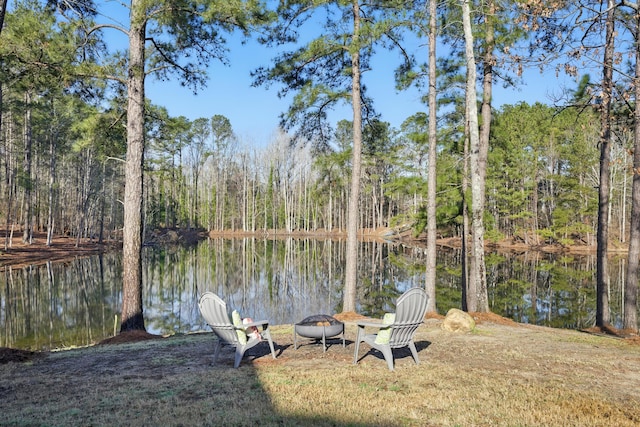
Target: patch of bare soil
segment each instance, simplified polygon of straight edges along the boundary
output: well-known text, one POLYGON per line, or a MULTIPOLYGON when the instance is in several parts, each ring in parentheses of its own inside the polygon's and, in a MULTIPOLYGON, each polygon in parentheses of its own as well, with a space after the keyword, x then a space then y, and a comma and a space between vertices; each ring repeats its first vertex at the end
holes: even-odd
POLYGON ((4 347, 0 347, 0 365, 12 362, 26 362, 31 361, 39 357, 43 356, 43 353, 31 351, 15 349, 4 347))
POLYGON ((145 331, 139 330, 134 330, 132 331, 128 331, 122 332, 110 338, 108 338, 98 343, 98 345, 120 344, 134 342, 144 341, 165 338, 161 335, 151 334, 145 331))

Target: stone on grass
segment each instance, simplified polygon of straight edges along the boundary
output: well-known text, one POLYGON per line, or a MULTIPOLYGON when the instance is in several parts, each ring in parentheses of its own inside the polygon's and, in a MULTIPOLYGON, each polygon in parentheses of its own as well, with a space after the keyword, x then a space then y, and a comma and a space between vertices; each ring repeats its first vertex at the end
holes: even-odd
POLYGON ((447 331, 452 332, 468 332, 472 331, 475 327, 475 322, 472 316, 467 313, 463 311, 458 309, 452 308, 448 312, 442 324, 442 328, 447 331))

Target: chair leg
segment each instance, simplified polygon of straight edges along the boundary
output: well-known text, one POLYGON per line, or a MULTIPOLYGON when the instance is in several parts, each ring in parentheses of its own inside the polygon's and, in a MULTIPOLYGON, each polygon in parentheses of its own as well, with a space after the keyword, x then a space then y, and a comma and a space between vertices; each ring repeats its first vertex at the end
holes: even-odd
POLYGON ((273 342, 270 335, 268 328, 264 328, 262 332, 262 336, 267 338, 268 344, 269 342, 270 349, 273 359, 276 359, 276 355, 273 342))
POLYGON ((354 355, 353 364, 357 364, 358 359, 358 355, 360 343, 362 341, 362 337, 364 333, 364 328, 363 326, 359 326, 356 338, 354 355))
POLYGON ((244 352, 244 346, 236 346, 235 351, 235 357, 234 364, 234 368, 238 368, 241 362, 244 352))
POLYGON ((387 363, 389 370, 392 371, 394 370, 394 362, 392 350, 389 346, 385 346, 378 349, 383 353, 383 355, 387 363))
POLYGON ((416 364, 417 364, 421 363, 419 361, 417 350, 415 346, 414 342, 410 342, 409 345, 408 345, 411 351, 413 357, 416 364))
POLYGON ((217 338, 214 350, 214 364, 217 363, 218 358, 220 350, 222 346, 221 340, 217 338))

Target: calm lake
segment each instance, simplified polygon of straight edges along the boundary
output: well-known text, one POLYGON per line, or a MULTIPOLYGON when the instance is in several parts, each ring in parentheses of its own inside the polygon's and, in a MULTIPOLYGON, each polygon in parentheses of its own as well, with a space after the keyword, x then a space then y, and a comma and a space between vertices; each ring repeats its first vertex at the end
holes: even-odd
MULTIPOLYGON (((190 248, 144 248, 143 290, 144 315, 148 332, 158 334, 183 333, 208 329, 198 311, 198 296, 205 291, 212 291, 222 296, 229 306, 256 320, 267 319, 273 324, 292 324, 312 314, 333 314, 341 311, 345 241, 288 238, 279 239, 208 239, 190 248)), ((8 267, 0 272, 0 346, 35 350, 87 345, 111 336, 120 320, 122 273, 121 252, 117 252, 61 263, 51 263, 17 269, 8 267)), ((493 312, 520 322, 572 329, 592 326, 595 318, 595 255, 561 256, 536 252, 518 254, 487 254, 487 265, 490 307, 493 312)), ((412 286, 424 286, 424 250, 400 245, 374 242, 360 244, 358 312, 377 317, 388 311, 399 294, 412 286)), ((437 265, 437 306, 440 313, 445 314, 450 307, 460 308, 461 251, 440 248, 437 265)), ((616 327, 621 325, 626 257, 611 258, 609 266, 609 283, 612 320, 616 327)))

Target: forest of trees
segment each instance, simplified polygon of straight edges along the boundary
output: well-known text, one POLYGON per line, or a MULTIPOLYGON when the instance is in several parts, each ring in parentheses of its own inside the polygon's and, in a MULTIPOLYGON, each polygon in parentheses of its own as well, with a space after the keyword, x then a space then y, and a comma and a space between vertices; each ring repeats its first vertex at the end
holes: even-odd
MULTIPOLYGON (((640 214, 640 157, 636 100, 639 80, 638 5, 630 2, 557 2, 484 0, 414 1, 170 1, 130 2, 130 28, 122 28, 96 20, 110 12, 103 2, 18 0, 9 4, 4 0, 0 38, 0 198, 0 221, 8 231, 2 248, 10 250, 13 238, 30 242, 34 229, 97 240, 124 239, 126 252, 139 253, 140 242, 126 238, 160 227, 223 230, 345 231, 352 212, 359 228, 386 228, 423 233, 431 221, 439 237, 474 237, 491 241, 507 240, 528 244, 595 245, 605 249, 639 241, 640 214), (274 62, 252 72, 256 85, 276 82, 295 96, 290 109, 282 114, 282 129, 259 148, 238 138, 223 111, 200 118, 171 117, 165 108, 144 100, 144 75, 155 73, 197 89, 207 82, 203 63, 224 59, 222 32, 255 36, 274 50, 274 62), (366 95, 366 73, 371 57, 390 53, 398 59, 397 88, 424 88, 425 110, 409 117, 395 129, 375 112, 375 100, 366 95), (522 69, 555 67, 576 80, 554 104, 491 105, 492 84, 519 86, 522 69), (427 50, 412 53, 403 48, 403 37, 425 38, 432 34, 447 51, 429 63, 427 50), (296 38, 318 9, 328 18, 322 32, 303 45, 296 38), (129 48, 119 52, 106 44, 105 31, 120 30, 129 36, 129 48), (340 103, 353 106, 354 116, 335 123, 327 123, 327 110, 340 103), (359 193, 356 206, 349 202, 355 186, 359 193), (429 166, 434 168, 435 183, 428 180, 429 166)), ((469 248, 471 269, 477 268, 475 295, 464 307, 482 312, 482 268, 473 266, 480 246, 469 248)), ((132 263, 123 280, 137 282, 140 266, 132 263)), ((637 307, 637 274, 628 297, 630 306, 637 307)))

